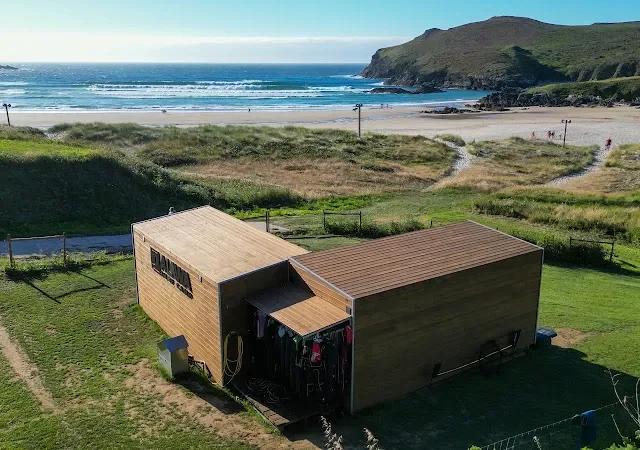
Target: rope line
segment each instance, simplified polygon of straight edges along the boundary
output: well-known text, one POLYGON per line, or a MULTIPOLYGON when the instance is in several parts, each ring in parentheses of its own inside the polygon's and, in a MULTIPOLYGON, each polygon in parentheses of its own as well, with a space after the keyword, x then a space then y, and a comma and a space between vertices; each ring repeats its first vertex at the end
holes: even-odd
MULTIPOLYGON (((521 433, 512 436, 495 442, 491 444, 481 447, 481 450, 508 450, 515 449, 515 445, 518 439, 536 432, 555 427, 559 425, 564 424, 573 420, 573 417, 571 417, 540 427, 521 433), (503 444, 507 445, 503 449, 503 444), (510 443, 513 438, 513 443, 511 444, 510 443), (509 445, 512 445, 510 448, 509 445)), ((617 401, 610 404, 594 409, 595 412, 610 408, 616 405, 620 405, 618 401, 617 401)))

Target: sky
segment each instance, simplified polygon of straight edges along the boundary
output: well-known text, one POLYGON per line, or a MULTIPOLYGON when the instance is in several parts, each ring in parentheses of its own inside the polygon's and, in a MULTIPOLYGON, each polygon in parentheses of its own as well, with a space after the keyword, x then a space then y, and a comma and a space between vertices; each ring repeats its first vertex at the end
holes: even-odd
POLYGON ((444 29, 500 15, 526 16, 546 22, 571 25, 640 20, 640 1, 630 0, 552 0, 516 1, 510 0, 253 0, 5 0, 0 7, 3 43, 0 47, 0 62, 227 62, 232 63, 255 62, 269 63, 284 62, 349 62, 366 63, 377 49, 405 42, 431 28, 444 29))

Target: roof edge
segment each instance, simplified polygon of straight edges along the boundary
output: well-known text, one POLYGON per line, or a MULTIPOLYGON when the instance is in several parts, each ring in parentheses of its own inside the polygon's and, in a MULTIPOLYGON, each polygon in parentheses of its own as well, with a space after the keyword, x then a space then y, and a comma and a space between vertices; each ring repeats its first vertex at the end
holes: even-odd
MULTIPOLYGON (((289 262, 304 270, 325 283, 330 287, 335 290, 339 293, 347 298, 352 301, 356 299, 353 296, 349 294, 324 278, 308 268, 300 262, 294 259, 296 257, 289 257, 289 262)), ((312 251, 308 253, 313 253, 312 251)))
MULTIPOLYGON (((159 216, 152 218, 147 219, 132 223, 130 227, 133 227, 140 224, 149 222, 161 219, 169 216, 169 214, 164 214, 166 215, 159 216)), ((207 208, 216 209, 209 205, 202 205, 200 206, 191 208, 173 213, 172 215, 176 215, 192 211, 199 209, 203 209, 207 208)))
POLYGON ((471 222, 478 225, 509 237, 529 245, 538 249, 544 251, 544 248, 542 247, 532 243, 525 240, 509 234, 505 232, 499 230, 469 219, 466 220, 469 222, 471 222))
POLYGON ((266 269, 271 268, 284 263, 288 263, 288 259, 284 259, 274 263, 266 265, 262 267, 245 272, 219 281, 216 283, 221 284, 226 283, 251 274, 259 272, 266 269))

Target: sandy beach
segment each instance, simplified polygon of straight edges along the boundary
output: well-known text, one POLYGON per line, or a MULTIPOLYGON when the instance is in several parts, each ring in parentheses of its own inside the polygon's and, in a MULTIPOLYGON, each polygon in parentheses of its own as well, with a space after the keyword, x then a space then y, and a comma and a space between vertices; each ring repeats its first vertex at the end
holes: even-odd
MULTIPOLYGON (((557 137, 565 131, 561 119, 571 119, 567 134, 567 143, 578 145, 602 145, 609 136, 615 144, 640 141, 640 109, 622 106, 613 108, 517 108, 507 112, 491 113, 471 113, 456 115, 421 114, 422 107, 408 107, 388 109, 375 108, 362 110, 362 131, 432 136, 447 133, 457 134, 466 140, 478 140, 499 139, 515 136, 528 138, 533 131, 538 138, 545 138, 548 130, 555 131, 557 137)), ((13 125, 45 128, 65 122, 94 122, 117 123, 129 122, 152 126, 178 125, 187 126, 206 124, 229 125, 258 125, 279 126, 292 125, 319 128, 333 128, 357 130, 357 113, 350 110, 301 110, 294 111, 210 112, 103 112, 26 112, 12 111, 11 116, 13 125)))

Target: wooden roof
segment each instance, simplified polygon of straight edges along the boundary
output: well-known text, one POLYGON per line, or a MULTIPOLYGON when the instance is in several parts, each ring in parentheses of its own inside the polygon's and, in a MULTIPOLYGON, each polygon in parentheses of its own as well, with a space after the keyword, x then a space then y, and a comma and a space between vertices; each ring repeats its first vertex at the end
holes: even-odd
POLYGON ((159 251, 163 250, 180 259, 197 271, 204 277, 214 282, 218 282, 286 260, 292 256, 304 254, 306 250, 269 233, 262 231, 210 206, 206 206, 138 223, 133 225, 134 232, 142 233, 159 251))
POLYGON ((351 297, 358 298, 476 267, 530 252, 541 251, 541 248, 534 245, 472 221, 468 221, 375 240, 349 246, 297 256, 291 258, 316 275, 351 297))
POLYGON ((273 288, 250 297, 247 301, 263 312, 303 337, 311 335, 350 319, 350 315, 304 288, 290 284, 286 284, 279 287, 273 288))

